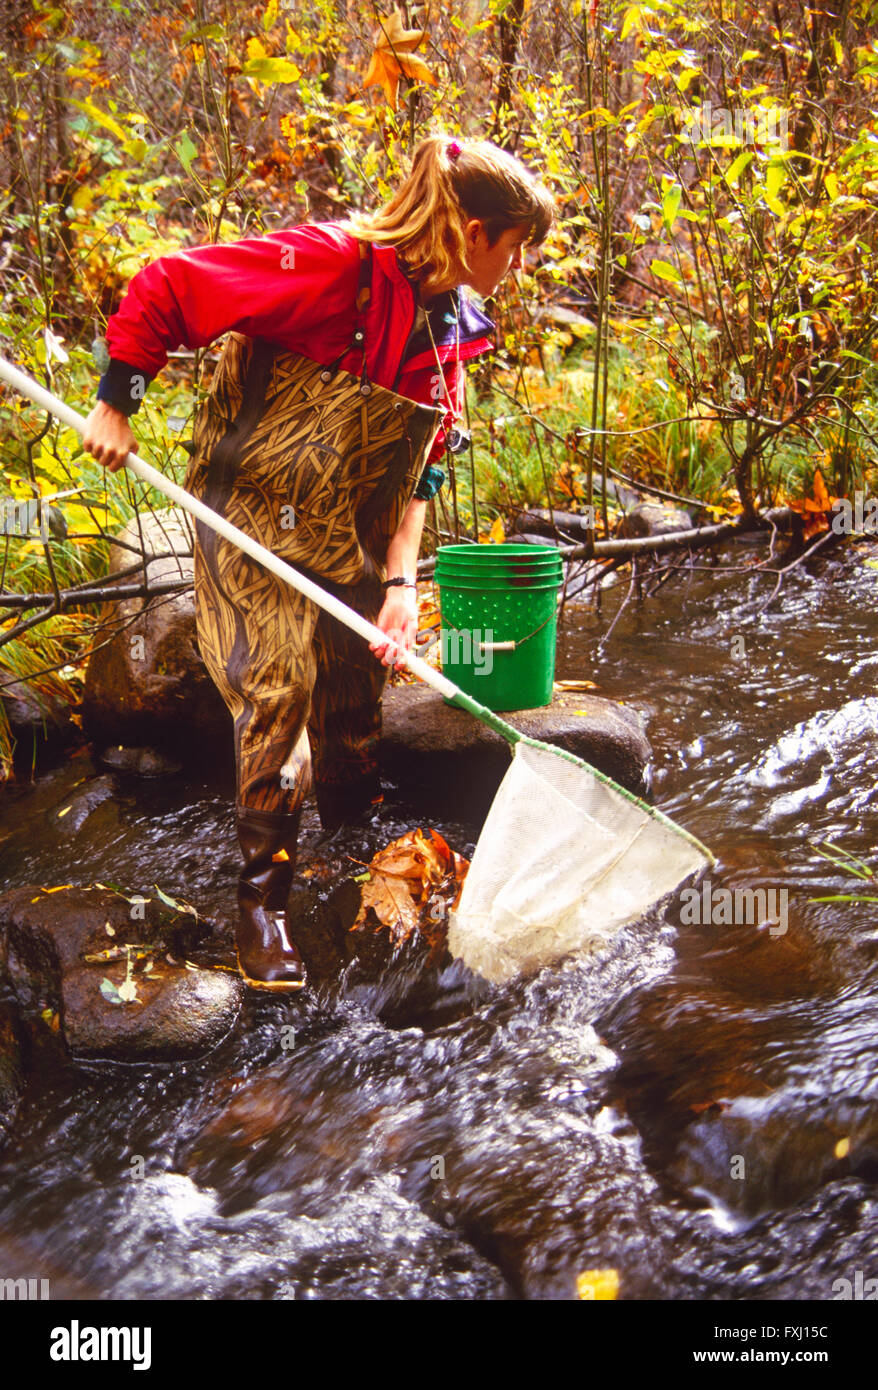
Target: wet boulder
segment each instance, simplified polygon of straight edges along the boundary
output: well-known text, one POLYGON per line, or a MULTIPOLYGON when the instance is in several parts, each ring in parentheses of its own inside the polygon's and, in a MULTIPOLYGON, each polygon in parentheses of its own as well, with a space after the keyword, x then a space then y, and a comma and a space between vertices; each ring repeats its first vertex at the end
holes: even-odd
POLYGON ((7 979, 18 1003, 28 1009, 50 1007, 59 1011, 62 1036, 74 1057, 131 1061, 170 1061, 197 1058, 214 1048, 236 1023, 243 987, 234 967, 202 969, 186 959, 205 932, 205 925, 189 913, 152 898, 126 896, 100 888, 68 888, 50 891, 31 884, 0 898, 0 934, 7 979))
POLYGON ((46 753, 52 753, 67 746, 80 736, 72 717, 72 704, 57 693, 37 691, 27 680, 17 680, 9 667, 0 663, 0 698, 14 741, 13 753, 16 764, 26 766, 36 761, 46 753))
POLYGON ((228 1035, 237 1020, 243 987, 236 975, 213 968, 205 969, 186 963, 171 964, 163 957, 148 975, 141 972, 134 977, 138 994, 133 1001, 122 1000, 126 973, 125 963, 115 962, 99 975, 94 968, 86 965, 67 974, 62 983, 62 1028, 67 1045, 74 1058, 168 1062, 195 1059, 211 1051, 228 1035), (116 988, 113 994, 106 986, 107 979, 116 988))
POLYGON ((103 765, 116 771, 133 774, 142 777, 158 777, 176 774, 182 769, 182 764, 177 760, 153 748, 148 747, 142 748, 119 746, 113 746, 104 750, 100 760, 103 765))
POLYGON ((25 1080, 16 1012, 8 1002, 0 1003, 0 1142, 6 1137, 12 1125, 24 1087, 25 1080))
POLYGON ((873 1108, 866 1105, 815 1106, 811 1113, 783 1097, 741 1096, 715 1102, 686 1129, 669 1172, 680 1185, 701 1195, 707 1191, 733 1211, 750 1218, 797 1204, 826 1183, 839 1180, 854 1172, 874 1181, 878 1148, 878 1126, 873 1108))
POLYGON ((118 825, 118 805, 116 799, 116 791, 111 776, 104 775, 84 779, 66 792, 57 805, 49 811, 47 819, 52 832, 62 843, 80 834, 88 823, 88 834, 95 833, 98 822, 108 829, 118 825))
MULTIPOLYGON (((128 598, 112 606, 118 630, 109 642, 96 648, 88 664, 83 701, 83 729, 98 751, 110 746, 155 747, 160 752, 186 756, 209 755, 217 748, 231 749, 231 718, 207 671, 197 647, 193 590, 187 588, 149 598, 128 598)), ((177 508, 133 519, 119 536, 122 545, 114 547, 113 574, 130 566, 139 553, 150 556, 146 566, 148 583, 193 578, 193 545, 189 517, 177 508)), ((142 580, 142 570, 119 578, 119 583, 128 584, 142 580)))
POLYGON ((640 502, 622 518, 617 528, 617 536, 627 538, 657 536, 690 530, 694 524, 691 515, 686 511, 669 503, 656 500, 640 502))
MULTIPOLYGON (((383 728, 380 755, 383 772, 395 782, 407 800, 429 813, 469 819, 485 818, 510 761, 510 746, 505 739, 469 714, 446 704, 442 696, 427 686, 393 686, 385 693, 383 728)), ((558 692, 550 706, 542 709, 520 711, 500 716, 523 733, 578 756, 637 795, 646 792, 651 749, 639 713, 585 692, 558 692)))

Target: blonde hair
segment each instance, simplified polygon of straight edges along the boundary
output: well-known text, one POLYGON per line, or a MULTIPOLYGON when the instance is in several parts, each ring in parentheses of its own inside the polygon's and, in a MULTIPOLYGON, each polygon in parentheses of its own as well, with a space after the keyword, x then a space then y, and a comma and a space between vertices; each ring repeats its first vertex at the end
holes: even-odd
POLYGON ((529 245, 537 245, 545 239, 555 217, 552 195, 518 159, 488 142, 463 142, 436 135, 420 141, 413 154, 411 171, 390 201, 373 215, 353 214, 344 225, 360 241, 395 245, 400 259, 428 292, 450 280, 458 284, 470 273, 463 230, 468 219, 480 219, 491 247, 506 229, 527 225, 529 245))

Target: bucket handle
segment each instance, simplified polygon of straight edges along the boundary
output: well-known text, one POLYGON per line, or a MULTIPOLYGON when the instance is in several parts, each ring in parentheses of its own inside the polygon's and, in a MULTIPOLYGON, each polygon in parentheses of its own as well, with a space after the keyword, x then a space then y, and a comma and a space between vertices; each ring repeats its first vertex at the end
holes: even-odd
POLYGON ((493 643, 479 643, 480 652, 503 651, 513 651, 537 635, 557 615, 553 611, 539 626, 530 633, 519 639, 493 643))
MULTIPOLYGON (((513 651, 538 634, 551 620, 554 615, 551 615, 535 629, 524 637, 519 639, 496 642, 481 642, 477 644, 479 654, 500 651, 513 651)), ((433 635, 421 652, 422 657, 440 642, 439 635, 433 635)), ((419 631, 418 637, 422 636, 419 631)))

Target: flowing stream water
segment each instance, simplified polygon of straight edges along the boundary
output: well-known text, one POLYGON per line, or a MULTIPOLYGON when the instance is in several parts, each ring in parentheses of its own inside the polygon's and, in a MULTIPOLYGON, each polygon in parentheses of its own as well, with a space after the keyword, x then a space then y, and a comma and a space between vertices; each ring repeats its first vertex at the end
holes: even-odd
MULTIPOLYGON (((759 613, 774 581, 706 569, 623 612, 604 650, 597 649, 625 587, 606 595, 603 616, 572 602, 559 633, 558 676, 581 677, 648 716, 655 803, 714 849, 711 920, 698 922, 677 902, 619 934, 608 949, 502 988, 475 990, 459 967, 413 982, 401 965, 370 985, 351 976, 287 1002, 250 994, 234 1033, 203 1062, 163 1067, 71 1064, 45 1026, 33 1028, 31 1076, 12 1135, 0 1155, 0 1251, 23 1272, 51 1278, 54 1296, 121 1298, 571 1298, 584 1271, 616 1271, 620 1298, 832 1299, 834 1280, 878 1276, 878 937, 876 903, 814 902, 819 896, 874 891, 816 852, 828 840, 875 866, 878 578, 865 549, 792 572, 775 604, 759 613), (763 890, 770 909, 749 922, 716 920, 722 888, 763 890)), ((6 791, 0 806, 0 872, 6 883, 157 883, 214 916, 231 915, 237 861, 230 787, 222 776, 146 781, 103 772, 82 755, 6 791), (75 785, 84 813, 61 833, 48 822, 75 785)), ((388 800, 371 830, 343 836, 338 852, 361 858, 417 822, 388 800)), ((456 849, 471 847, 478 827, 436 823, 456 849)), ((315 852, 318 824, 309 811, 302 862, 315 852)), ((751 553, 735 546, 721 562, 741 566, 751 553)))

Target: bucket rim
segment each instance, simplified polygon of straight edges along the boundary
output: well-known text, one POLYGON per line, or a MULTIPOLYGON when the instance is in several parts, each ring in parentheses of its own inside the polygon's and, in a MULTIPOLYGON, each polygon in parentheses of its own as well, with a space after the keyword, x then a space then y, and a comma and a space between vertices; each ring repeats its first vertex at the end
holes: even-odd
POLYGON ((529 593, 538 593, 560 589, 562 580, 551 580, 518 585, 512 585, 505 581, 487 581, 479 577, 468 577, 457 582, 449 582, 439 587, 449 592, 463 591, 468 592, 481 590, 492 594, 497 593, 515 596, 525 596, 529 593))
POLYGON ((560 559, 558 547, 550 544, 504 543, 485 544, 461 544, 455 543, 437 547, 436 554, 437 559, 443 555, 451 559, 457 556, 478 554, 484 557, 499 556, 504 559, 514 559, 524 555, 534 557, 552 555, 560 559))
POLYGON ((481 562, 475 562, 468 556, 450 557, 437 557, 436 569, 455 569, 461 567, 479 569, 506 569, 515 570, 532 566, 538 568, 562 566, 562 558, 555 552, 538 556, 507 557, 491 558, 481 562))
POLYGON ((529 560, 517 564, 506 562, 495 562, 491 564, 474 564, 463 559, 449 563, 445 562, 436 564, 434 573, 455 573, 463 571, 485 573, 516 574, 526 572, 561 571, 564 567, 559 559, 547 558, 543 560, 529 560))

